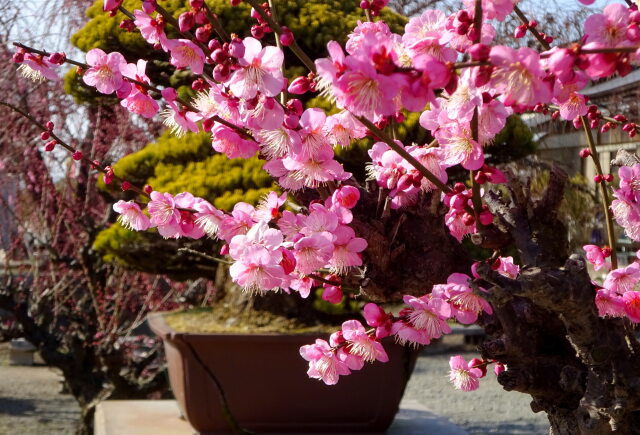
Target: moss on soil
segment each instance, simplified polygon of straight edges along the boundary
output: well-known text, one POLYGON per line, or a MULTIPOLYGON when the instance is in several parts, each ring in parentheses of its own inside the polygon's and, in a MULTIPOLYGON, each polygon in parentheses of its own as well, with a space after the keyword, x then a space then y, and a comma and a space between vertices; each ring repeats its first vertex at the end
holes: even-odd
POLYGON ((327 334, 334 332, 340 328, 339 324, 325 324, 319 323, 311 325, 302 323, 298 320, 275 315, 266 311, 251 311, 231 316, 225 315, 224 310, 215 310, 211 308, 194 308, 196 309, 181 310, 165 314, 164 319, 169 326, 179 332, 202 333, 237 333, 241 334, 270 333, 285 333, 308 334, 314 333, 327 334))

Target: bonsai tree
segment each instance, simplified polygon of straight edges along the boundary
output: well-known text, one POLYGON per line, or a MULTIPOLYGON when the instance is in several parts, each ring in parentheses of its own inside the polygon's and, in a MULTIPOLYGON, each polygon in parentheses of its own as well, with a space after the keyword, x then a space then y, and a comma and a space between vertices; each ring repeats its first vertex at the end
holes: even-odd
POLYGON ((553 433, 634 433, 639 417, 638 342, 632 332, 638 317, 640 264, 617 265, 614 218, 632 240, 640 240, 637 187, 640 159, 627 153, 618 155, 620 186, 614 189, 614 175, 603 173, 592 129, 622 128, 633 137, 639 127, 622 114, 606 117, 579 92, 589 80, 629 73, 637 58, 639 14, 635 7, 613 4, 584 21, 584 38, 570 47, 550 47, 551 39, 512 2, 464 1, 464 8, 449 16, 438 10, 427 10, 408 21, 401 36, 378 17, 386 1, 361 1, 362 17, 343 45, 337 41, 327 43, 328 57, 313 60, 296 40, 296 29, 279 23, 278 2, 244 1, 253 8, 251 37, 227 32, 217 10, 201 0, 190 0, 189 9, 173 17, 161 3, 143 1, 140 9, 130 10, 119 0, 105 0, 104 10, 126 17, 120 26, 136 31, 176 68, 188 70, 198 94, 193 98, 151 81, 144 60, 130 64, 121 53, 92 48, 83 61, 19 44, 14 59, 28 74, 55 77, 58 66, 67 62, 82 69, 82 81, 104 95, 114 95, 134 114, 152 118, 159 110, 159 98, 167 107, 166 120, 173 131, 210 132, 213 149, 231 158, 259 157, 282 191, 270 193, 256 206, 240 201, 229 213, 188 192, 173 194, 135 185, 102 162, 84 158, 54 127, 32 118, 33 123, 62 147, 134 197, 113 205, 123 226, 142 232, 154 227, 163 237, 200 239, 209 236, 221 241, 230 265, 230 279, 248 292, 271 296, 282 289, 304 300, 315 286, 322 286, 324 299, 338 302, 347 291, 368 302, 362 311, 369 330, 358 320, 346 321, 328 342, 320 339, 299 350, 309 364, 309 375, 331 385, 366 363, 388 359, 380 340, 389 335, 408 345, 424 345, 450 331, 447 320, 482 324, 491 338, 479 347, 480 357, 468 362, 452 356, 450 377, 454 387, 467 391, 478 388, 489 364, 506 390, 530 394, 534 411, 546 411, 553 433), (547 186, 538 196, 513 172, 503 172, 490 164, 488 147, 513 113, 536 111, 573 123, 584 131, 590 146, 579 154, 594 161, 610 246, 585 246, 587 260, 568 250, 567 231, 557 212, 564 199, 567 175, 557 167, 549 170, 547 186), (373 138, 367 180, 358 180, 337 160, 335 151, 367 136, 373 138), (536 42, 536 49, 492 44, 493 25, 514 13, 536 42), (399 127, 411 112, 419 115, 419 123, 433 139, 411 144, 397 139, 399 127), (340 112, 332 114, 294 97, 316 92, 334 101, 340 112), (611 269, 603 283, 594 284, 587 273, 587 263, 611 269), (306 70, 285 80, 283 70, 290 55, 297 57, 306 70), (402 300, 407 306, 396 315, 386 311, 381 303, 402 300), (459 171, 467 172, 468 184, 452 178, 459 171), (459 243, 467 238, 478 250, 459 243), (268 43, 274 33, 276 46, 268 43))

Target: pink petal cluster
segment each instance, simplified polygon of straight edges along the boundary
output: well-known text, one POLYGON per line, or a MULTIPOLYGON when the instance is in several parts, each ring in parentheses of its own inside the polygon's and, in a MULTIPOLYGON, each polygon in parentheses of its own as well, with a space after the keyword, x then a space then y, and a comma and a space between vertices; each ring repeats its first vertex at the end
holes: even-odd
POLYGON ((460 355, 451 357, 449 362, 450 370, 449 378, 456 389, 468 392, 478 389, 480 384, 479 379, 483 376, 482 369, 470 367, 468 363, 460 355))
POLYGON ((620 185, 619 189, 614 189, 614 195, 615 199, 612 201, 611 208, 618 224, 624 228, 626 234, 632 239, 636 241, 640 241, 640 162, 631 167, 621 167, 618 172, 620 177, 620 185))
POLYGON ((597 289, 595 301, 600 316, 628 317, 632 321, 636 323, 640 323, 640 263, 635 262, 627 266, 616 269, 609 272, 601 288, 597 289))

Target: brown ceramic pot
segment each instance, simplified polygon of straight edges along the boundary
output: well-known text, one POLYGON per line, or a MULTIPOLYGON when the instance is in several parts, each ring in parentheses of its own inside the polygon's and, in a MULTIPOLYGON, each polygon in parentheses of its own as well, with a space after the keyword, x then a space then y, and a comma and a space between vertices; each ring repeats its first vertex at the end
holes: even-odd
POLYGON ((305 375, 309 364, 298 355, 300 346, 313 343, 317 335, 269 334, 252 335, 240 334, 193 334, 176 332, 166 324, 161 313, 149 315, 148 320, 152 330, 163 339, 168 363, 170 383, 183 415, 200 434, 229 433, 231 429, 224 417, 219 391, 203 366, 204 363, 221 384, 232 414, 243 428, 260 433, 304 432, 357 433, 384 432, 392 423, 417 356, 416 352, 389 341, 383 343, 390 359, 388 363, 367 364, 363 369, 341 378, 337 385, 328 386, 305 375))

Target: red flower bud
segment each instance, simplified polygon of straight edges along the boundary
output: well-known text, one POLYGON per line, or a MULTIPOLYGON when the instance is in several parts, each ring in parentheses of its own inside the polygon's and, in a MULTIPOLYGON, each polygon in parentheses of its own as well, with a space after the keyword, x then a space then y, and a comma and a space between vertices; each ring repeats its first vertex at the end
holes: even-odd
POLYGON ((148 194, 149 194, 154 191, 153 190, 152 186, 148 184, 147 184, 143 187, 143 191, 148 194))
POLYGON ((285 46, 290 46, 294 41, 294 36, 292 32, 285 26, 282 26, 282 33, 279 38, 282 45, 285 46))
POLYGON ((81 151, 77 150, 72 154, 72 158, 77 161, 81 160, 83 157, 83 153, 81 151))
POLYGON ((47 142, 44 147, 44 150, 48 152, 52 151, 57 143, 58 142, 54 140, 50 140, 52 141, 47 142))
POLYGON ((128 181, 124 181, 121 183, 121 187, 122 191, 126 191, 130 189, 131 189, 132 185, 128 181))
POLYGON ((608 174, 604 175, 604 180, 607 182, 611 182, 615 179, 614 178, 612 174, 608 174))
POLYGON ((44 131, 40 133, 40 138, 43 140, 48 140, 50 137, 50 132, 48 131, 44 131))
POLYGON ((516 28, 514 32, 514 38, 518 39, 524 37, 526 33, 527 29, 526 24, 525 26, 524 24, 517 27, 516 28))
POLYGON ((598 174, 596 175, 595 175, 593 179, 595 183, 601 183, 603 181, 604 177, 602 175, 598 174))

